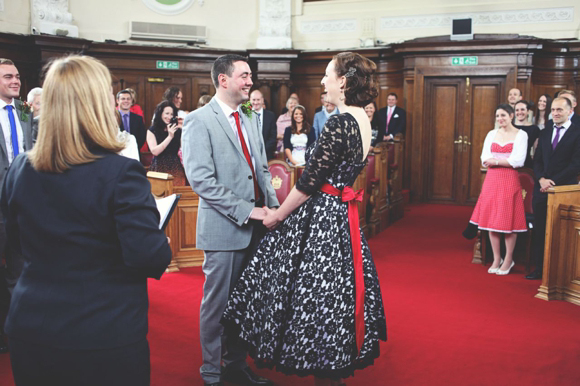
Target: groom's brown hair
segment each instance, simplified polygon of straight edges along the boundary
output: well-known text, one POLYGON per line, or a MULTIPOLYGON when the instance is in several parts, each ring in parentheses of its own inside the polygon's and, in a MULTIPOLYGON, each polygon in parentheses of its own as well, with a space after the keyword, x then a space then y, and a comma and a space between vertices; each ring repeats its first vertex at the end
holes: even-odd
POLYGON ((212 81, 216 89, 220 88, 219 87, 219 80, 218 78, 220 74, 224 74, 231 78, 234 70, 234 63, 240 61, 247 62, 247 58, 236 54, 227 54, 219 57, 213 63, 211 71, 211 75, 212 81))

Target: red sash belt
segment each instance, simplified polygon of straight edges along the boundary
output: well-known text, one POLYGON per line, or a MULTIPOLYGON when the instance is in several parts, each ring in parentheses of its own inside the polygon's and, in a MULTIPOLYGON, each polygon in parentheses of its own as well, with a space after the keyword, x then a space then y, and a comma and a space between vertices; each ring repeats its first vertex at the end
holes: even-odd
POLYGON ((342 191, 329 184, 325 184, 319 189, 323 192, 335 196, 341 197, 343 202, 348 202, 348 215, 349 225, 353 255, 355 282, 355 334, 357 349, 360 354, 365 334, 364 309, 364 277, 363 270, 362 249, 360 235, 358 204, 363 198, 363 191, 362 189, 355 192, 352 188, 348 186, 344 187, 342 191))

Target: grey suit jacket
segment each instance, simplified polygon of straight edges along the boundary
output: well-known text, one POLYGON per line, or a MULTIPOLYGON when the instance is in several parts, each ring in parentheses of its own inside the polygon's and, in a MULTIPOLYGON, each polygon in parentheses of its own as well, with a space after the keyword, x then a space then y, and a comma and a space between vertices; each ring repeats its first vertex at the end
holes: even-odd
MULTIPOLYGON (((252 220, 244 224, 254 207, 254 187, 251 170, 245 158, 238 140, 229 123, 227 118, 214 97, 209 104, 188 114, 184 122, 182 138, 183 161, 187 177, 194 191, 200 198, 197 220, 197 248, 204 250, 219 251, 242 250, 250 244, 253 230, 252 220)), ((257 124, 257 119, 250 119, 243 114, 239 114, 248 133, 251 151, 255 161, 255 173, 260 187, 265 196, 265 204, 269 207, 279 206, 271 181, 263 139, 257 124)))
MULTIPOLYGON (((28 114, 28 118, 26 122, 22 122, 22 112, 20 108, 22 102, 16 99, 14 100, 16 109, 14 110, 15 118, 20 120, 20 126, 21 124, 24 140, 23 147, 24 151, 28 151, 32 149, 32 114, 28 114)), ((5 141, 3 133, 0 137, 0 184, 4 179, 4 178, 9 166, 7 147, 5 141)), ((0 127, 3 131, 5 128, 0 127)))

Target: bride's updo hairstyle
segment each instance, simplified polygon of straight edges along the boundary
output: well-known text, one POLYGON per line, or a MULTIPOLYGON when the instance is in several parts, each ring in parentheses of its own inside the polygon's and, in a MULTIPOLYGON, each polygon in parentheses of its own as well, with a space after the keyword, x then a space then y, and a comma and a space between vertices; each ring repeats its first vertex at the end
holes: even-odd
POLYGON ((377 83, 374 77, 376 70, 376 64, 370 60, 357 53, 347 52, 337 54, 333 58, 336 73, 339 77, 346 76, 346 85, 344 90, 345 104, 349 106, 353 106, 364 107, 373 101, 378 95, 377 83))

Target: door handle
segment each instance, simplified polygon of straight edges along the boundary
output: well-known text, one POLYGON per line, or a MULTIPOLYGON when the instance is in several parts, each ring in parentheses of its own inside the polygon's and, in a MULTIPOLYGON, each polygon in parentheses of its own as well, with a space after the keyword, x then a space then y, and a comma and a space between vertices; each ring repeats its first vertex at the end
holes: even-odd
POLYGON ((467 146, 471 146, 471 142, 468 141, 468 137, 466 136, 464 136, 463 149, 464 147, 463 151, 466 152, 467 152, 467 146))
POLYGON ((462 136, 459 136, 459 139, 453 142, 456 144, 462 144, 463 142, 462 136))

